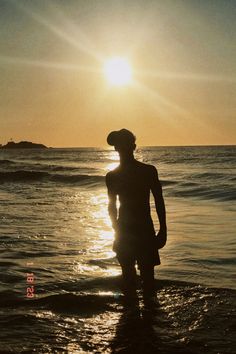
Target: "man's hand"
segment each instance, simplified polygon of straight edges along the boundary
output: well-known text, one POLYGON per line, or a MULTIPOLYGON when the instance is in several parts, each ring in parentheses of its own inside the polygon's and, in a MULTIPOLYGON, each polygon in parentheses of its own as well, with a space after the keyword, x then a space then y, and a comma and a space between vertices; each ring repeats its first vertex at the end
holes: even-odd
POLYGON ((167 229, 165 228, 160 228, 159 232, 157 233, 155 241, 156 241, 156 247, 159 249, 163 248, 165 246, 167 239, 167 229))
POLYGON ((117 233, 118 229, 118 223, 117 219, 116 219, 112 221, 112 227, 115 233, 117 233))
POLYGON ((158 174, 156 169, 153 165, 153 173, 152 177, 151 190, 153 194, 155 202, 156 211, 158 216, 160 227, 160 229, 156 236, 156 247, 159 249, 164 247, 166 243, 167 239, 166 217, 165 205, 163 196, 162 191, 162 187, 158 177, 158 174))
POLYGON ((117 253, 118 249, 118 241, 116 238, 113 242, 113 247, 112 248, 113 252, 117 253))
POLYGON ((115 237, 113 242, 113 246, 112 250, 117 253, 117 250, 119 246, 119 229, 117 219, 116 221, 112 223, 112 225, 114 232, 114 237, 115 237))

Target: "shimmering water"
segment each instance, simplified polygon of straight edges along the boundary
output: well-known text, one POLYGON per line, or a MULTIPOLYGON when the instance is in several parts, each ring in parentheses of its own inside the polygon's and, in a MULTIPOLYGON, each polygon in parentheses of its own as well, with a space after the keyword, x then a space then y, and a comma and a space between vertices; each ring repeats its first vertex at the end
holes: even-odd
MULTIPOLYGON (((107 212, 107 198, 103 175, 118 164, 118 157, 115 151, 98 149, 64 149, 0 151, 0 235, 1 241, 0 310, 1 316, 0 351, 53 353, 60 352, 76 353, 83 352, 130 352, 191 353, 235 353, 236 345, 233 333, 235 322, 235 289, 236 261, 235 257, 236 203, 236 146, 220 147, 165 147, 139 148, 135 154, 139 160, 156 165, 162 183, 167 210, 168 228, 168 243, 161 253, 161 266, 156 267, 159 307, 146 313, 140 294, 140 316, 130 318, 124 310, 119 289, 120 268, 111 249, 113 236, 107 212), (31 284, 27 283, 26 273, 34 273, 34 298, 26 298, 27 289, 31 284)), ((152 200, 152 213, 157 229, 158 225, 152 200)))

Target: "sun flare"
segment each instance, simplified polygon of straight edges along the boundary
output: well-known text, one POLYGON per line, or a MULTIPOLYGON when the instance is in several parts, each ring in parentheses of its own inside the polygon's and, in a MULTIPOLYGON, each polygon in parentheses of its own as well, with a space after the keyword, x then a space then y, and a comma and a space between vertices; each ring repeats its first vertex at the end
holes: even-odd
POLYGON ((104 67, 104 73, 106 78, 111 85, 118 86, 124 86, 130 84, 132 81, 132 71, 131 67, 129 63, 125 58, 119 57, 113 57, 105 62, 104 67))

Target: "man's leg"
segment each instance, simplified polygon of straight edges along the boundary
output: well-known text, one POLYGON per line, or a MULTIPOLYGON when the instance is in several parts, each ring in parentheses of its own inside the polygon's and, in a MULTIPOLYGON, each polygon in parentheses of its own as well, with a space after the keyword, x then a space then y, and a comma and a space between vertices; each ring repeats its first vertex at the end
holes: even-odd
POLYGON ((137 294, 136 293, 136 278, 135 259, 132 257, 125 257, 121 255, 117 255, 118 260, 121 266, 122 272, 122 288, 123 292, 127 299, 136 299, 137 294))
POLYGON ((143 284, 143 290, 144 296, 145 298, 149 298, 155 296, 156 292, 155 288, 154 271, 154 265, 150 264, 145 262, 146 263, 139 264, 140 273, 143 284))

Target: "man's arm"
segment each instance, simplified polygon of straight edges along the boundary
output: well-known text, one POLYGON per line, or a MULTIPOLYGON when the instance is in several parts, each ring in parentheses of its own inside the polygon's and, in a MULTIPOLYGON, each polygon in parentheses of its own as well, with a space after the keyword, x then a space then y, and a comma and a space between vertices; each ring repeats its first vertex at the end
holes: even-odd
POLYGON ((163 196, 162 191, 162 187, 158 177, 158 174, 156 169, 153 165, 153 168, 151 180, 151 190, 154 197, 156 210, 158 216, 160 227, 160 229, 158 235, 159 236, 163 239, 163 247, 166 242, 167 235, 166 214, 165 205, 163 196))
POLYGON ((116 203, 117 196, 115 192, 114 191, 112 184, 112 177, 110 173, 109 172, 106 176, 106 182, 108 193, 108 199, 109 197, 108 206, 108 211, 112 224, 112 226, 115 232, 117 229, 117 213, 118 215, 116 203))

